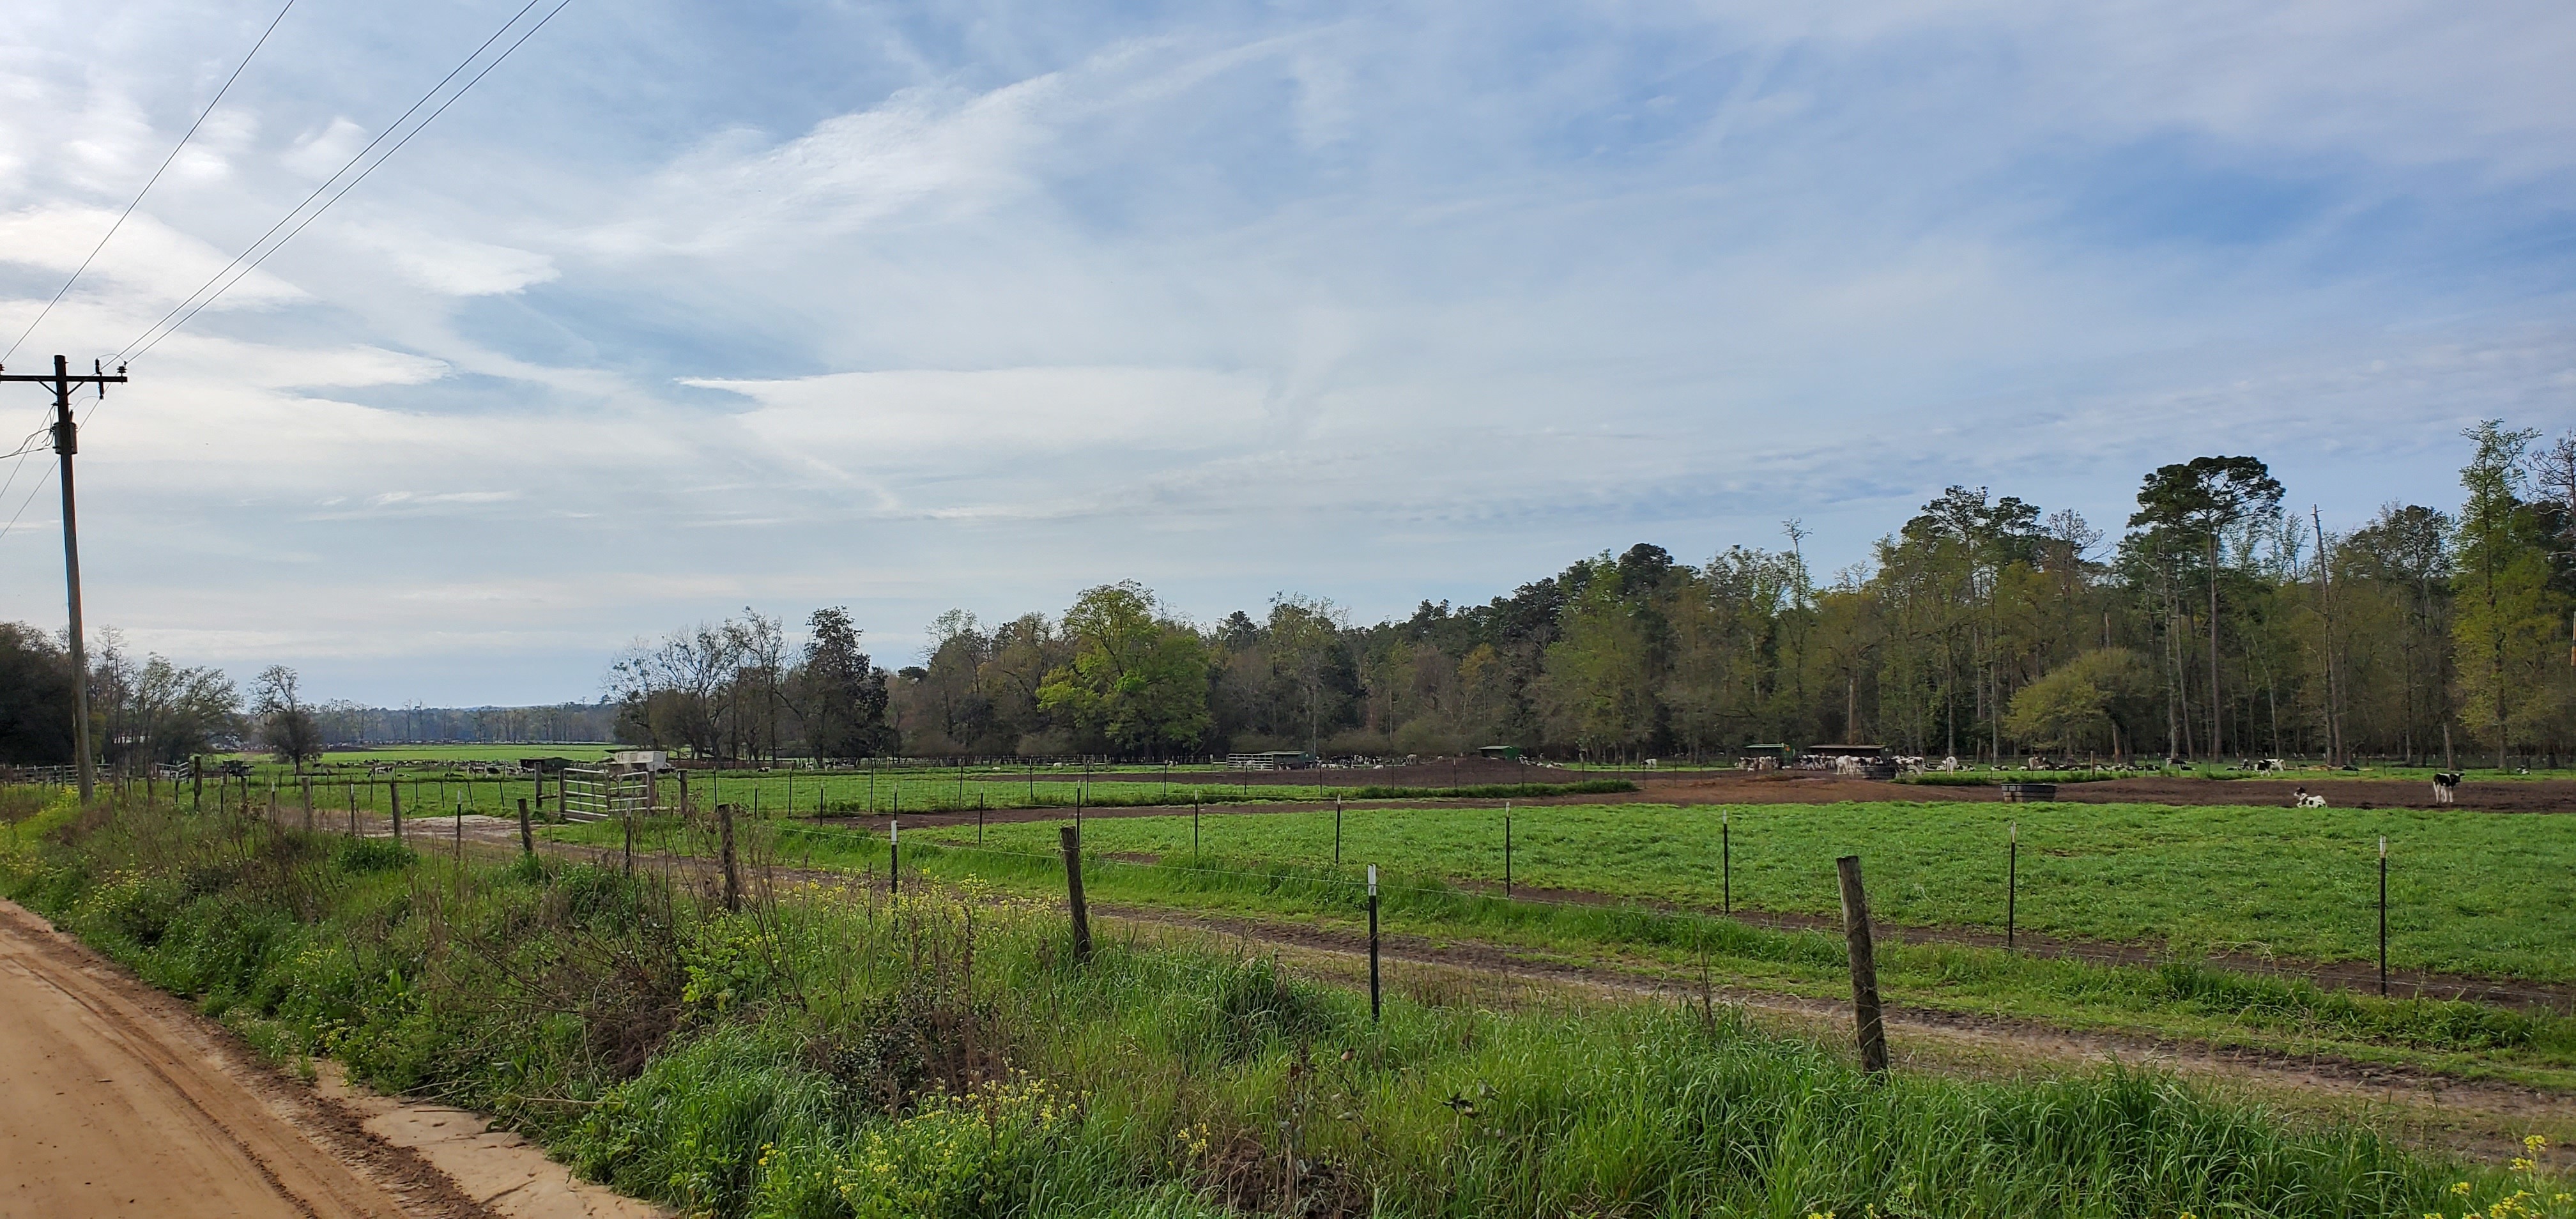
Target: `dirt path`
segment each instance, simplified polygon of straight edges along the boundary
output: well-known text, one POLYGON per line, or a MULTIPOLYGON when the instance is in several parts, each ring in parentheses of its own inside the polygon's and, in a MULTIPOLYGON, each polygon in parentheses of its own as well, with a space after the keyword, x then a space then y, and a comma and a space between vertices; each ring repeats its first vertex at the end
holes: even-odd
POLYGON ((490 1134, 480 1117, 329 1086, 318 1091, 271 1068, 221 1026, 129 975, 24 908, 0 899, 0 1150, 0 1219, 104 1215, 418 1219, 579 1219, 588 1215, 649 1216, 660 1212, 579 1183, 513 1136, 490 1134))
POLYGON ((414 1181, 424 1206, 409 1206, 394 1192, 405 1182, 381 1182, 335 1153, 328 1114, 296 1114, 282 1083, 263 1088, 178 1004, 105 967, 21 907, 0 901, 0 1144, 12 1152, 0 1166, 0 1215, 84 1215, 393 1217, 414 1214, 480 1215, 471 1204, 440 1207, 433 1180, 414 1181))

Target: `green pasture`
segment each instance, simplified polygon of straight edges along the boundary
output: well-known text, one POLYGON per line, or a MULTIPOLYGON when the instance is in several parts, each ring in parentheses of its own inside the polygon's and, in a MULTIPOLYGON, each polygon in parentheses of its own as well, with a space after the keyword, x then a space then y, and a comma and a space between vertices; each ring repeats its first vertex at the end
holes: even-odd
MULTIPOLYGON (((1020 772, 990 767, 958 769, 903 768, 878 771, 700 770, 665 772, 655 779, 655 799, 662 807, 735 805, 761 813, 815 816, 969 811, 980 809, 1170 806, 1209 804, 1448 798, 1497 799, 1634 790, 1623 780, 1417 788, 1306 784, 1227 784, 1176 772, 1097 780, 1059 771, 1020 772)), ((455 764, 388 760, 384 775, 365 764, 327 764, 299 773, 278 764, 255 767, 247 779, 213 776, 158 789, 153 798, 196 808, 249 806, 300 812, 308 786, 318 815, 331 810, 386 813, 398 797, 405 813, 444 814, 459 811, 513 816, 519 799, 549 818, 556 813, 556 776, 471 774, 455 764)))
POLYGON ((799 888, 736 914, 665 875, 543 859, 449 861, 379 839, 344 841, 159 807, 79 820, 67 803, 0 849, 0 889, 231 1028, 281 1066, 327 1054, 383 1093, 435 1096, 522 1135, 590 1178, 688 1214, 739 1218, 1014 1215, 1205 1219, 1248 1214, 1888 1216, 1941 1215, 2396 1217, 2459 1206, 2556 1219, 2566 1208, 2525 1206, 2541 1177, 2403 1149, 2355 1118, 2293 1118, 2162 1073, 2116 1066, 1957 1080, 1908 1061, 1886 1078, 1864 1076, 1836 1045, 1762 1029, 1730 1009, 1561 997, 1494 1009, 1432 979, 1394 978, 1383 1007, 1217 941, 1161 945, 1110 935, 1077 960, 1051 904, 908 889, 899 901, 849 886, 799 888))
MULTIPOLYGON (((2323 960, 2368 960, 2376 957, 2376 840, 2390 838, 2390 956, 2394 967, 2553 981, 2576 980, 2576 818, 2426 810, 2289 809, 2272 807, 1891 802, 1730 807, 1621 804, 1522 807, 1511 814, 1513 883, 1521 890, 1573 890, 1642 903, 1716 910, 1726 898, 1725 854, 1732 854, 1732 902, 1737 909, 1837 916, 1836 856, 1861 855, 1876 917, 1897 924, 2004 930, 2008 826, 2020 824, 2018 927, 2068 938, 2323 960)), ((1366 864, 1473 885, 1499 886, 1503 878, 1504 812, 1497 808, 1353 808, 1342 817, 1340 859, 1348 871, 1366 864)), ((1197 850, 1232 867, 1334 860, 1334 815, 1327 811, 1204 816, 1197 850)), ((1192 817, 1093 818, 1084 829, 1087 850, 1171 858, 1192 853, 1192 817)), ((1015 823, 986 829, 991 845, 1034 852, 1054 849, 1055 824, 1015 823)), ((972 842, 972 826, 921 831, 938 842, 972 842)))
MULTIPOLYGON (((1902 1006, 2010 1018, 2295 1055, 2317 1054, 2516 1081, 2544 1088, 2576 1088, 2576 1018, 2432 998, 2381 998, 2209 966, 2186 958, 2151 966, 2105 965, 1969 945, 1882 940, 1877 958, 1882 991, 1902 1006)), ((1844 943, 1838 930, 1773 930, 1707 914, 1603 904, 1518 900, 1464 890, 1440 878, 1391 868, 1381 872, 1382 923, 1396 936, 1497 946, 1527 959, 1619 964, 1691 988, 1706 970, 1722 984, 1831 1001, 1850 994, 1844 943)), ((1328 846, 1316 860, 1167 855, 1157 862, 1122 854, 1086 853, 1086 889, 1102 905, 1194 910, 1300 927, 1337 927, 1355 939, 1367 913, 1357 868, 1331 866, 1328 846)), ((971 825, 961 834, 929 830, 903 836, 900 861, 907 893, 925 878, 1056 902, 1065 890, 1060 856, 988 826, 993 845, 976 849, 971 825)), ((894 860, 882 832, 848 825, 766 821, 737 827, 738 839, 754 869, 773 862, 862 876, 882 891, 894 860)), ((635 828, 640 853, 708 856, 715 848, 708 827, 666 817, 641 820, 635 828)), ((628 827, 606 822, 550 829, 550 837, 616 850, 628 827)), ((1116 820, 1086 821, 1086 846, 1113 836, 1116 820)))

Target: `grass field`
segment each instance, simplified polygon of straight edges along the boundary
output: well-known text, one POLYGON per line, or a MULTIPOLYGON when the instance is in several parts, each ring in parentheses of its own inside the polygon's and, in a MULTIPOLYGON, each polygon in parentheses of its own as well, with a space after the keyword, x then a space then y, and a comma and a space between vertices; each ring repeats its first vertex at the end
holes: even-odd
MULTIPOLYGON (((332 747, 323 758, 325 763, 370 762, 403 762, 452 763, 472 761, 514 762, 524 758, 556 757, 586 760, 599 758, 624 746, 603 742, 562 742, 538 744, 398 744, 332 747)), ((269 754, 246 752, 223 757, 271 765, 269 754)))
POLYGON ((534 860, 458 867, 381 840, 336 841, 229 819, 134 811, 42 828, 0 849, 6 889, 154 982, 191 998, 279 1060, 329 1053, 369 1083, 490 1113, 591 1176, 695 1215, 744 1216, 1028 1215, 1184 1219, 1246 1213, 1418 1216, 1721 1215, 2414 1216, 2456 1205, 2556 1218, 2545 1178, 2401 1150, 2363 1125, 2293 1120, 2153 1073, 2109 1068, 1969 1081, 1913 1069, 1872 1081, 1832 1046, 1767 1032, 1726 1011, 1569 997, 1507 1010, 1398 989, 1379 1021, 1364 999, 1217 944, 1104 941, 1088 960, 1070 954, 1055 910, 979 892, 883 895, 807 887, 737 915, 654 876, 534 860))
MULTIPOLYGON (((1189 776, 1084 780, 1046 771, 1042 779, 1003 770, 904 769, 872 773, 733 770, 669 773, 659 780, 661 801, 676 806, 684 792, 696 807, 725 802, 766 813, 791 812, 801 815, 952 811, 978 809, 1173 806, 1207 803, 1263 803, 1404 798, 1511 798, 1634 790, 1625 779, 1595 779, 1576 782, 1474 785, 1458 788, 1402 788, 1300 784, 1238 785, 1188 781, 1189 776)), ((337 756, 300 776, 290 767, 268 764, 255 767, 247 782, 205 780, 218 795, 201 795, 192 787, 179 788, 181 802, 248 797, 263 808, 273 787, 283 807, 301 808, 303 785, 311 781, 318 810, 350 808, 381 813, 389 807, 388 781, 399 783, 405 811, 510 813, 521 798, 540 811, 551 811, 556 780, 514 775, 473 775, 461 769, 461 762, 388 758, 378 762, 342 762, 337 756), (388 775, 373 773, 375 764, 390 767, 388 775)))
MULTIPOLYGON (((1513 881, 1521 888, 1574 890, 1645 902, 1716 910, 1723 900, 1721 821, 1729 822, 1735 907, 1828 916, 1840 911, 1833 859, 1861 854, 1877 916, 1896 924, 2004 929, 2007 825, 2020 823, 2018 926, 2064 937, 2327 960, 2368 960, 2376 954, 2376 839, 2390 837, 2390 961, 2401 968, 2554 981, 2576 980, 2576 818, 2433 811, 2047 804, 1894 803, 1699 807, 1626 804, 1526 807, 1512 813, 1513 881)), ((1371 808, 1344 815, 1340 858, 1352 869, 1370 863, 1412 875, 1498 885, 1503 877, 1503 813, 1495 809, 1371 808)), ((1236 866, 1334 859, 1333 815, 1328 812, 1206 816, 1200 850, 1236 866)), ((1190 817, 1106 817, 1086 824, 1085 847, 1099 852, 1187 856, 1192 849, 1190 817)), ((1053 849, 1053 824, 993 825, 992 844, 1037 852, 1053 849)), ((938 841, 972 841, 973 830, 953 827, 922 832, 938 841)))
MULTIPOLYGON (((2293 1054, 2329 1053, 2360 1061, 2427 1067, 2467 1076, 2497 1076, 2540 1087, 2576 1089, 2576 1019, 2456 1002, 2371 997, 2321 989, 2307 982, 2241 974, 2180 960, 2157 966, 2115 966, 2004 952, 2000 948, 1882 941, 1878 958, 1882 988, 1897 1004, 2293 1054)), ((1502 947, 1533 960, 1621 965, 1690 987, 1705 967, 1723 983, 1828 1001, 1848 997, 1847 964, 1840 932, 1759 928, 1710 915, 1656 911, 1636 906, 1516 900, 1458 890, 1434 878, 1390 870, 1381 875, 1384 925, 1398 935, 1502 947)), ((1314 862, 1208 857, 1194 864, 1185 853, 1154 864, 1095 854, 1086 860, 1086 884, 1094 902, 1227 914, 1287 928, 1337 928, 1355 940, 1366 910, 1355 870, 1314 862)), ((908 885, 924 877, 1056 901, 1065 884, 1058 856, 1028 845, 942 848, 907 833, 901 861, 908 885)), ((884 836, 847 825, 772 824, 744 840, 751 857, 866 875, 883 886, 890 861, 884 836)), ((707 855, 710 835, 663 817, 638 823, 639 849, 707 855)), ((625 827, 605 822, 551 829, 557 839, 615 847, 625 827)), ((1113 821, 1087 822, 1086 838, 1113 821)))

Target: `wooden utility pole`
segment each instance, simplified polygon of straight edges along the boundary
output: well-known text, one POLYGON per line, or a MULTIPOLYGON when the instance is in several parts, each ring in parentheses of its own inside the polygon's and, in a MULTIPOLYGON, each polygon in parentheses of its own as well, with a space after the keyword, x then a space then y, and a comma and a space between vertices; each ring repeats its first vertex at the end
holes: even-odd
POLYGON ((64 356, 56 354, 52 374, 8 374, 0 367, 0 382, 46 383, 54 389, 56 417, 52 429, 54 451, 58 454, 73 683, 78 796, 85 805, 94 796, 95 776, 88 704, 88 674, 84 641, 75 506, 74 455, 77 450, 77 425, 71 410, 70 391, 74 384, 95 384, 102 399, 105 383, 126 383, 125 368, 121 363, 118 374, 105 374, 94 360, 94 375, 71 376, 64 356))

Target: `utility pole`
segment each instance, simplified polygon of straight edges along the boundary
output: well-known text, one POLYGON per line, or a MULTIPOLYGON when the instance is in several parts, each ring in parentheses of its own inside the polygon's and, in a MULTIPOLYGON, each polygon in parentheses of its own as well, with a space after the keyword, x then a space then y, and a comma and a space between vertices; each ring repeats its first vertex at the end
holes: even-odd
POLYGON ((52 374, 8 374, 0 366, 0 381, 51 384, 55 395, 56 419, 52 426, 54 447, 59 463, 69 623, 69 641, 73 670, 76 754, 79 798, 85 806, 93 797, 95 782, 87 685, 89 679, 83 631, 75 504, 74 455, 77 450, 76 422, 71 409, 70 391, 74 384, 95 384, 102 399, 105 384, 127 382, 124 364, 115 375, 106 374, 98 361, 94 361, 94 375, 71 376, 64 356, 56 354, 52 374))

